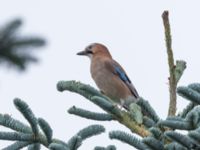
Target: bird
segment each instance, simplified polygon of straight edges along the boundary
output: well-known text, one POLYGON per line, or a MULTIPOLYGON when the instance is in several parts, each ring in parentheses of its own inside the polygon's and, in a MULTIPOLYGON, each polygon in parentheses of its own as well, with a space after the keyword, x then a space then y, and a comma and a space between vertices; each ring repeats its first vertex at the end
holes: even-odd
POLYGON ((113 102, 120 105, 127 110, 129 110, 130 103, 134 103, 138 101, 139 95, 127 74, 120 64, 112 58, 112 57, 108 49, 105 45, 98 43, 93 43, 89 45, 84 49, 84 50, 77 53, 77 55, 86 56, 90 57, 90 71, 91 75, 97 86, 103 94, 110 98, 113 102))

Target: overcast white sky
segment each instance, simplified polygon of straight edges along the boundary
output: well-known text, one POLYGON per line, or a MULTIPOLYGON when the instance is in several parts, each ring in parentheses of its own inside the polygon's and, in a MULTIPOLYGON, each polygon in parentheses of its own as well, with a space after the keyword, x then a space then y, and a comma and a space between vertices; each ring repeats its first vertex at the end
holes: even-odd
MULTIPOLYGON (((21 31, 25 35, 39 35, 43 37, 48 41, 48 45, 42 49, 36 50, 36 54, 40 59, 40 63, 31 65, 27 71, 22 74, 1 66, 0 73, 0 113, 6 113, 10 114, 15 118, 25 121, 21 115, 14 107, 13 102, 13 98, 18 97, 27 102, 37 117, 43 117, 49 122, 54 131, 54 137, 64 140, 68 140, 72 136, 80 129, 92 124, 103 124, 106 128, 106 133, 86 140, 79 150, 91 150, 96 146, 106 146, 110 144, 116 145, 119 150, 125 149, 130 150, 133 148, 118 141, 108 139, 108 132, 112 130, 123 130, 130 133, 130 131, 116 122, 98 122, 85 119, 76 116, 68 115, 67 110, 73 105, 87 109, 92 111, 103 112, 102 110, 79 95, 68 92, 61 93, 56 90, 56 83, 60 80, 77 80, 91 85, 96 87, 89 73, 89 59, 76 56, 77 52, 84 49, 84 47, 93 42, 99 42, 104 44, 109 48, 112 55, 125 69, 141 96, 147 99, 155 109, 162 119, 166 118, 169 100, 168 95, 168 69, 163 27, 161 15, 164 10, 169 10, 173 39, 173 46, 175 59, 182 59, 187 61, 187 69, 178 85, 187 85, 194 82, 199 82, 200 73, 199 69, 200 61, 199 57, 200 55, 200 20, 199 16, 200 12, 198 0, 190 1, 179 0, 175 1, 171 0, 156 1, 116 0, 59 0, 55 1, 43 0, 21 0, 15 1, 8 0, 1 1, 0 10, 0 26, 16 17, 20 17, 25 21, 21 31)), ((189 102, 178 97, 178 112, 189 102)), ((9 142, 0 141, 0 148, 5 147, 9 142)), ((0 128, 1 131, 6 129, 0 128)))

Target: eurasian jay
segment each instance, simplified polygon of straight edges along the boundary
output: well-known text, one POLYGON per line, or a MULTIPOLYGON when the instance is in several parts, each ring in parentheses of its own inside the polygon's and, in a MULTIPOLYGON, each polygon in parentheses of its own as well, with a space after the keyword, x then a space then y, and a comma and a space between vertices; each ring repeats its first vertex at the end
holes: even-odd
POLYGON ((131 81, 124 70, 119 63, 116 62, 112 57, 109 51, 106 46, 103 45, 98 43, 93 43, 86 47, 84 51, 78 52, 77 55, 84 55, 89 57, 91 61, 90 69, 91 75, 99 89, 101 90, 101 92, 110 98, 116 103, 119 104, 125 108, 128 109, 130 104, 137 101, 139 96, 138 93, 135 88, 131 82, 131 81))

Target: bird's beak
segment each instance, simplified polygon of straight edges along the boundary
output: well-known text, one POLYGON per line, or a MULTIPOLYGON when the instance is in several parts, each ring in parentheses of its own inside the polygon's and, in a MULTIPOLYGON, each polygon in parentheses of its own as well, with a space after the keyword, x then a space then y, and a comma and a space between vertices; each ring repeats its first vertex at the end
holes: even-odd
POLYGON ((81 51, 76 54, 78 55, 87 55, 87 52, 85 51, 81 51))

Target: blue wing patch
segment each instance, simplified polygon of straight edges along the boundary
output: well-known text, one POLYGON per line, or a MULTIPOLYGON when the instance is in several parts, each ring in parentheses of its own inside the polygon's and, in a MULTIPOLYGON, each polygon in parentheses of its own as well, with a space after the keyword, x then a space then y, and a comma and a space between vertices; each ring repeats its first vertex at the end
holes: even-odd
POLYGON ((122 81, 123 80, 125 82, 129 81, 127 82, 131 83, 129 79, 125 73, 122 69, 119 68, 121 67, 116 67, 115 65, 115 70, 118 75, 122 81))
POLYGON ((116 61, 112 60, 113 61, 105 61, 105 67, 110 71, 120 78, 126 85, 134 96, 136 98, 140 97, 139 96, 135 88, 131 82, 129 78, 126 74, 125 72, 121 67, 116 61))

